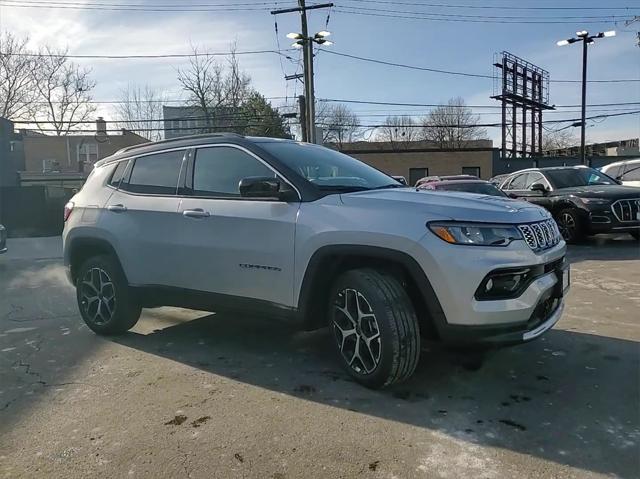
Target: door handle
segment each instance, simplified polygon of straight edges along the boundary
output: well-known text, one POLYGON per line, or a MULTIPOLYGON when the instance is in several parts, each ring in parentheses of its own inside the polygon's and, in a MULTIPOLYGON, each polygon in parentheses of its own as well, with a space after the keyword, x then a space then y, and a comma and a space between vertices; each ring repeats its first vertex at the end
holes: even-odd
POLYGON ((126 206, 125 206, 121 204, 115 204, 113 205, 108 205, 107 208, 108 211, 115 212, 117 213, 124 212, 127 210, 126 206))
POLYGON ((210 216, 209 212, 199 208, 195 208, 197 209, 189 210, 184 210, 183 212, 183 216, 191 218, 205 218, 210 216))

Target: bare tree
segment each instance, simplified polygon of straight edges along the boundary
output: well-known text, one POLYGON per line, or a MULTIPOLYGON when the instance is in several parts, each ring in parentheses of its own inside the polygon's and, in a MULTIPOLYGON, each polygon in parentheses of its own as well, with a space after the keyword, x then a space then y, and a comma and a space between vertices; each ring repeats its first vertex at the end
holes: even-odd
POLYGON ((330 142, 335 143, 341 148, 344 143, 351 142, 359 138, 360 130, 360 123, 356 114, 346 106, 341 104, 327 106, 323 104, 318 110, 316 114, 316 124, 324 129, 323 142, 330 142))
POLYGON ((32 117, 34 112, 37 93, 35 87, 33 74, 37 66, 38 58, 30 55, 31 52, 27 49, 28 37, 18 38, 6 31, 4 34, 0 33, 0 116, 12 120, 18 120, 32 117))
POLYGON ((211 128, 214 124, 214 118, 222 107, 227 107, 231 110, 239 108, 248 97, 251 91, 250 86, 250 77, 240 69, 236 53, 236 46, 231 45, 231 54, 226 67, 217 62, 215 57, 199 51, 198 47, 193 46, 188 68, 178 70, 178 80, 183 89, 187 94, 187 103, 204 114, 205 126, 211 128))
POLYGON ((381 141, 386 141, 391 142, 392 146, 405 144, 419 139, 420 133, 418 126, 412 117, 406 116, 388 116, 385 121, 385 126, 381 127, 376 137, 376 140, 381 141))
POLYGON ((424 139, 434 142, 441 148, 459 149, 464 147, 467 142, 474 140, 487 139, 487 131, 478 125, 480 119, 478 115, 474 115, 471 108, 467 107, 463 99, 459 97, 450 99, 446 105, 439 106, 430 111, 427 116, 423 118, 423 135, 424 139))
POLYGON ((163 134, 162 106, 164 98, 164 94, 152 89, 147 85, 142 86, 130 84, 120 92, 120 101, 115 107, 118 126, 134 132, 152 141, 162 140, 163 134))
POLYGON ((58 136, 67 134, 78 125, 87 121, 96 112, 96 106, 90 103, 92 99, 91 92, 95 86, 95 82, 90 77, 91 70, 68 61, 67 50, 55 51, 47 47, 40 53, 40 61, 33 75, 37 90, 39 106, 36 119, 46 121, 46 125, 39 124, 40 130, 46 130, 51 126, 58 136))
POLYGON ((543 133, 542 152, 547 152, 549 151, 567 148, 578 145, 579 141, 572 131, 568 129, 564 129, 562 130, 545 130, 543 133))

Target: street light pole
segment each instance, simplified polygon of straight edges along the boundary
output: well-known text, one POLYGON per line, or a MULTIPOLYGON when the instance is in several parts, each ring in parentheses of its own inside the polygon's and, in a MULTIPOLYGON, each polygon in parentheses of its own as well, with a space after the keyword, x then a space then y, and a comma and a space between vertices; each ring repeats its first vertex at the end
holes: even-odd
POLYGON ((587 76, 587 67, 588 45, 595 43, 595 39, 615 36, 615 31, 601 32, 595 35, 590 36, 588 32, 584 30, 576 33, 577 37, 559 41, 557 43, 558 46, 564 46, 581 41, 583 49, 582 54, 582 92, 581 115, 581 123, 580 121, 581 131, 580 157, 582 165, 587 165, 586 152, 586 98, 587 76))
POLYGON ((581 164, 587 165, 585 145, 586 139, 586 99, 587 77, 587 50, 588 42, 585 36, 582 41, 583 45, 582 66, 582 82, 581 115, 581 143, 580 150, 581 164))

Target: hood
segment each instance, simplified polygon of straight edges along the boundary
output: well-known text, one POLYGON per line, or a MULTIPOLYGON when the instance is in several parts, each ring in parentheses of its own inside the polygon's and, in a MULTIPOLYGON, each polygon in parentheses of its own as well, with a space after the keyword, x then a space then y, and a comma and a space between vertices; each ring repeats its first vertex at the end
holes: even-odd
POLYGON ((524 223, 542 220, 551 217, 547 210, 524 201, 507 198, 462 192, 419 190, 412 188, 376 190, 342 194, 341 197, 344 204, 351 206, 360 206, 364 207, 368 205, 379 208, 402 211, 406 208, 420 208, 430 215, 461 221, 508 223, 524 223))
POLYGON ((585 186, 569 188, 564 188, 558 189, 552 192, 552 196, 564 196, 571 195, 581 197, 609 199, 614 200, 629 198, 640 198, 640 190, 637 188, 629 186, 617 185, 592 185, 588 186, 585 186))

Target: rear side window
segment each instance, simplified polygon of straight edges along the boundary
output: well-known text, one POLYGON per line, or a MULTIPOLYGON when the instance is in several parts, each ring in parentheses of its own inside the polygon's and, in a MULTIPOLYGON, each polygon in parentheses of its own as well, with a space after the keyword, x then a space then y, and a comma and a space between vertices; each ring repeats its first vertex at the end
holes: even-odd
POLYGON ((527 179, 528 174, 524 173, 526 174, 522 174, 515 176, 508 186, 507 189, 512 190, 524 190, 526 185, 527 179))
POLYGON ((614 167, 607 168, 606 171, 603 171, 604 173, 613 178, 617 178, 621 173, 621 169, 624 167, 618 166, 612 166, 614 167))
POLYGON ((124 176, 126 168, 129 162, 125 160, 118 163, 113 173, 109 182, 109 185, 114 186, 112 187, 118 188, 122 179, 124 176))
POLYGON ((196 151, 193 172, 193 195, 198 196, 231 197, 240 197, 239 184, 243 178, 254 177, 276 177, 275 173, 269 168, 253 156, 237 148, 221 146, 217 147, 201 148, 196 151))
POLYGON ((640 181, 640 163, 636 163, 627 165, 625 172, 622 178, 623 181, 640 181))
POLYGON ((134 193, 168 195, 175 195, 177 187, 184 154, 184 150, 180 150, 149 155, 135 159, 131 173, 128 182, 121 182, 121 188, 134 193))

